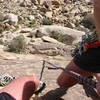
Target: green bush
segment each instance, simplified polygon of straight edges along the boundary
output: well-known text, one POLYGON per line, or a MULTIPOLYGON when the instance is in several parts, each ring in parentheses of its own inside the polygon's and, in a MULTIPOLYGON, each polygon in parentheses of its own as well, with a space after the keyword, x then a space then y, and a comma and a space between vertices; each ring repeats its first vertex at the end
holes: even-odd
POLYGON ((95 26, 92 21, 84 18, 84 20, 83 18, 79 24, 83 25, 84 27, 92 30, 95 29, 95 26))
POLYGON ((35 27, 36 25, 36 20, 35 19, 31 21, 26 25, 31 28, 31 27, 35 27))
POLYGON ((2 27, 0 27, 0 35, 4 30, 4 28, 2 27))
POLYGON ((74 39, 74 38, 69 35, 65 34, 67 35, 63 35, 58 32, 52 32, 52 36, 51 37, 59 41, 60 42, 64 43, 65 44, 72 44, 72 43, 74 39))
POLYGON ((3 22, 0 22, 0 33, 2 33, 5 29, 4 30, 4 26, 3 22))
POLYGON ((52 20, 48 18, 45 18, 42 20, 42 24, 45 25, 52 25, 53 24, 52 20))
POLYGON ((8 46, 9 48, 10 53, 11 52, 20 53, 25 52, 27 44, 26 46, 26 44, 25 39, 23 35, 20 35, 16 37, 12 40, 8 46))

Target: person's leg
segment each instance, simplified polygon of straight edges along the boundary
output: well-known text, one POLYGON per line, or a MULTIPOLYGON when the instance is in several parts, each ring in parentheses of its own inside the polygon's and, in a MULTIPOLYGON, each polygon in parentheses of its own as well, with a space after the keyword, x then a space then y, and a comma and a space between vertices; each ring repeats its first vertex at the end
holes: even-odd
POLYGON ((7 93, 17 100, 29 100, 29 99, 32 95, 34 91, 37 87, 39 83, 39 81, 36 77, 31 75, 26 75, 28 76, 22 76, 14 80, 9 84, 7 86, 0 90, 0 93, 5 92, 7 93))
MULTIPOLYGON (((57 82, 60 87, 70 87, 74 85, 78 82, 75 78, 68 74, 64 72, 62 72, 59 77, 58 76, 57 82)), ((66 68, 73 71, 78 73, 84 76, 90 76, 94 74, 89 72, 88 72, 81 69, 73 62, 73 59, 67 66, 66 68)))

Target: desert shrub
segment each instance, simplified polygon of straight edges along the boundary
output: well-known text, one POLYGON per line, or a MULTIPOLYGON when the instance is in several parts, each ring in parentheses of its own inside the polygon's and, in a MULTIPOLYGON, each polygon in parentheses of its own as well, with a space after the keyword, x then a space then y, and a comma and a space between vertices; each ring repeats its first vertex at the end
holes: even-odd
POLYGON ((0 32, 1 34, 4 30, 4 28, 2 27, 0 27, 0 32))
POLYGON ((42 20, 42 24, 45 25, 52 25, 53 24, 52 20, 48 18, 45 18, 42 20))
POLYGON ((25 18, 21 16, 18 16, 18 24, 24 24, 25 22, 25 18))
POLYGON ((3 22, 0 22, 0 33, 2 33, 5 29, 4 30, 4 26, 3 22))
POLYGON ((19 26, 17 24, 13 30, 13 32, 17 31, 19 28, 19 26))
POLYGON ((93 30, 91 29, 95 29, 95 26, 91 20, 87 19, 86 20, 85 18, 81 20, 79 24, 80 24, 87 28, 93 30))
POLYGON ((35 27, 36 25, 36 20, 35 19, 31 21, 26 25, 29 27, 35 27))
POLYGON ((60 42, 64 43, 65 44, 72 44, 72 43, 74 39, 74 38, 67 34, 63 35, 58 32, 52 32, 52 36, 51 37, 59 41, 60 42))
POLYGON ((20 36, 15 37, 10 43, 8 46, 10 52, 20 53, 25 52, 27 44, 26 46, 26 44, 25 39, 23 35, 18 35, 20 36))

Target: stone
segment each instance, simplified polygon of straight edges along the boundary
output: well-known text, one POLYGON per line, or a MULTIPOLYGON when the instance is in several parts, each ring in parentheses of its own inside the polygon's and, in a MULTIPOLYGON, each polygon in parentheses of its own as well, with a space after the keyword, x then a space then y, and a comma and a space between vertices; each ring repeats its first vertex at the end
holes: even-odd
POLYGON ((36 5, 40 3, 40 0, 31 0, 32 3, 36 4, 36 5))
POLYGON ((57 40, 47 36, 42 36, 44 37, 41 37, 44 42, 55 43, 56 44, 60 44, 64 45, 64 44, 58 41, 57 40))
POLYGON ((26 0, 22 2, 21 1, 20 6, 25 7, 31 7, 32 6, 32 2, 30 0, 26 0))
POLYGON ((2 38, 0 38, 0 44, 7 46, 10 42, 10 41, 17 35, 13 33, 12 35, 12 32, 6 31, 2 33, 2 38))
POLYGON ((0 45, 0 51, 3 51, 5 47, 3 46, 5 45, 0 45))
POLYGON ((42 7, 38 7, 39 11, 45 13, 46 13, 47 9, 43 6, 42 7))
POLYGON ((40 43, 44 41, 40 38, 33 38, 29 41, 31 42, 40 43))
POLYGON ((75 29, 75 27, 74 23, 68 22, 66 26, 73 29, 74 27, 75 29))
POLYGON ((29 20, 33 21, 34 19, 35 21, 35 16, 31 15, 29 16, 29 20))
POLYGON ((63 4, 63 0, 50 0, 52 1, 52 5, 59 5, 63 4))
POLYGON ((89 4, 93 3, 93 0, 85 0, 86 3, 89 4))
POLYGON ((8 14, 4 14, 5 23, 6 21, 9 22, 16 24, 18 23, 18 16, 12 13, 6 13, 8 14))
POLYGON ((45 42, 37 43, 39 42, 35 42, 31 44, 31 48, 30 46, 28 47, 32 49, 31 50, 31 53, 40 54, 45 54, 50 56, 63 55, 63 56, 67 54, 67 52, 68 54, 70 50, 68 49, 71 49, 65 46, 66 45, 52 43, 45 42))
POLYGON ((0 0, 0 3, 3 3, 4 1, 5 0, 0 0))
POLYGON ((53 12, 51 11, 47 11, 45 15, 47 16, 45 17, 52 18, 53 12))
POLYGON ((24 28, 20 30, 20 33, 28 33, 32 32, 32 29, 30 28, 24 28))

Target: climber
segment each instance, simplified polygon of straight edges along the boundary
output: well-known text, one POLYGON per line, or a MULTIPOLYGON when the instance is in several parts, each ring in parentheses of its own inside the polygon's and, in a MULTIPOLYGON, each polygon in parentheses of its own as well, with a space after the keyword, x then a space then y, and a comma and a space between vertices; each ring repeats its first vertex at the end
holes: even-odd
MULTIPOLYGON (((66 68, 76 72, 84 76, 95 76, 97 80, 96 88, 99 96, 100 94, 100 0, 93 0, 94 10, 94 15, 96 28, 96 32, 98 40, 90 42, 91 43, 87 43, 86 47, 87 45, 86 51, 81 54, 80 53, 75 55, 68 65, 67 66, 66 68)), ((62 72, 59 77, 58 76, 57 83, 58 83, 60 87, 68 87, 68 88, 76 84, 78 81, 74 78, 68 74, 64 72, 62 72)), ((95 100, 97 99, 92 99, 95 100)))

